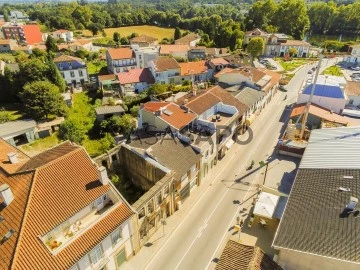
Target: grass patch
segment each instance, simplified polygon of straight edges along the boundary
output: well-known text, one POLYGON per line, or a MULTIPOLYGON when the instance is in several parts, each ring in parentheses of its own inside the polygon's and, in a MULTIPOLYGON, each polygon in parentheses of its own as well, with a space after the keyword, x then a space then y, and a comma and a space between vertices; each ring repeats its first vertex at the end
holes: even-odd
MULTIPOLYGON (((122 37, 126 37, 132 34, 132 33, 136 33, 140 35, 146 35, 151 36, 158 39, 160 41, 164 38, 173 38, 174 32, 174 28, 164 28, 155 26, 143 25, 141 26, 130 26, 114 28, 110 28, 104 29, 105 32, 107 37, 112 38, 114 33, 115 32, 119 32, 121 36, 122 37)), ((83 30, 83 35, 88 36, 92 36, 92 35, 91 31, 87 30, 83 30)), ((101 36, 102 34, 100 33, 96 36, 101 36)))
POLYGON ((108 73, 107 70, 107 65, 106 60, 95 60, 87 63, 87 67, 89 75, 95 75, 100 74, 98 75, 103 75, 108 73))
POLYGON ((339 67, 335 65, 329 67, 325 70, 324 70, 322 74, 325 75, 341 76, 343 76, 343 75, 341 71, 340 67, 339 67))
POLYGON ((0 123, 2 122, 13 121, 18 120, 24 118, 24 114, 21 109, 22 109, 22 106, 19 104, 2 103, 4 104, 0 104, 0 123))
POLYGON ((57 139, 57 134, 56 132, 51 135, 51 136, 44 138, 42 138, 28 144, 20 146, 24 152, 26 152, 29 156, 33 156, 42 152, 58 144, 59 142, 58 137, 57 139))
POLYGON ((293 71, 297 68, 307 63, 309 61, 302 59, 296 59, 289 61, 285 61, 283 60, 279 61, 280 65, 284 68, 284 70, 289 72, 293 71))

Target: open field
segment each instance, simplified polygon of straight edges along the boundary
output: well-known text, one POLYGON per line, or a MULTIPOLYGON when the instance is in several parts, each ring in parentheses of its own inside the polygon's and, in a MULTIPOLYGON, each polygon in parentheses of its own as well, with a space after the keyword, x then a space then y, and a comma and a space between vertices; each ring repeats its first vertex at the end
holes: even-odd
MULTIPOLYGON (((132 34, 132 33, 136 33, 140 35, 146 35, 151 36, 156 38, 160 41, 164 38, 172 38, 174 34, 174 28, 164 28, 153 26, 145 25, 141 25, 143 26, 130 26, 115 28, 108 28, 104 30, 107 36, 107 37, 112 38, 114 32, 119 32, 121 36, 122 37, 126 37, 132 34)), ((85 36, 92 36, 92 33, 88 30, 84 30, 82 31, 85 36)), ((101 32, 95 37, 102 37, 102 36, 101 32)))

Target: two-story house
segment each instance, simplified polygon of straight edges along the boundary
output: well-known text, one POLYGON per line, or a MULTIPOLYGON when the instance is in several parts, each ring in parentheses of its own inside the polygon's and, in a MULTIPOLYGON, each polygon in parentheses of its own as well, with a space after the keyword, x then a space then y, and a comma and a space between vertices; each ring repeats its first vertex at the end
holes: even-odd
POLYGON ((187 80, 192 82, 193 83, 205 82, 212 79, 212 70, 208 62, 203 60, 204 61, 191 62, 187 62, 179 63, 181 70, 182 81, 187 80))
POLYGON ((135 45, 131 45, 131 47, 135 53, 137 66, 139 68, 148 68, 149 66, 149 62, 158 58, 159 54, 159 48, 157 47, 152 46, 150 47, 142 47, 138 45, 134 44, 135 45))
POLYGON ((125 47, 121 48, 114 48, 108 49, 106 53, 107 65, 108 71, 115 74, 137 68, 136 56, 134 51, 131 48, 125 47))
POLYGON ((19 41, 19 43, 22 43, 27 45, 31 45, 43 42, 44 40, 43 34, 42 34, 40 30, 40 26, 37 24, 25 24, 27 25, 20 23, 10 23, 10 22, 3 25, 2 28, 3 35, 5 39, 14 39, 19 41))
POLYGON ((51 36, 55 39, 60 40, 58 39, 62 39, 66 42, 70 42, 74 41, 73 32, 68 30, 60 29, 51 33, 51 36))
POLYGON ((269 36, 269 34, 265 32, 258 28, 256 28, 250 31, 245 32, 245 34, 243 44, 246 45, 249 43, 252 38, 258 37, 263 39, 264 43, 265 44, 266 44, 269 36))
POLYGON ((81 85, 87 82, 89 82, 89 78, 86 63, 80 58, 70 56, 66 55, 61 55, 58 57, 54 58, 54 62, 59 70, 62 76, 65 80, 67 85, 76 87, 81 85))
POLYGON ((0 264, 0 269, 66 269, 77 270, 100 269, 117 269, 139 249, 138 244, 137 223, 135 214, 131 207, 113 185, 109 179, 104 167, 97 167, 84 149, 69 142, 65 142, 34 157, 30 158, 19 150, 0 139, 0 199, 1 203, 0 214, 1 218, 0 233, 2 237, 0 248, 1 259, 0 264))
POLYGON ((293 48, 296 49, 297 53, 297 54, 293 56, 300 57, 308 57, 310 52, 310 44, 304 41, 298 40, 288 40, 285 42, 280 43, 280 45, 279 56, 281 57, 287 54, 289 54, 289 49, 293 48))
POLYGON ((181 67, 177 61, 173 58, 167 57, 160 57, 155 60, 150 61, 149 63, 149 67, 155 79, 155 82, 162 84, 168 84, 172 83, 177 84, 181 84, 182 80, 181 79, 181 67))

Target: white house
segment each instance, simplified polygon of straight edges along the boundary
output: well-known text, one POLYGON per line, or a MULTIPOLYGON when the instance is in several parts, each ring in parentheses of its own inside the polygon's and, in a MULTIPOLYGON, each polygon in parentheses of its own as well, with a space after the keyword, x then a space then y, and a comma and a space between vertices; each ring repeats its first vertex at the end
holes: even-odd
POLYGON ((115 74, 137 68, 136 56, 134 51, 130 48, 126 47, 122 48, 114 48, 108 49, 106 53, 107 65, 108 71, 115 74))
POLYGON ((60 40, 58 39, 62 39, 66 42, 70 42, 74 41, 74 39, 73 32, 68 30, 60 29, 51 33, 51 36, 55 39, 60 40))
POLYGON ((0 163, 0 195, 5 203, 0 211, 9 233, 6 245, 0 245, 1 263, 2 269, 69 269, 73 270, 108 269, 117 269, 139 250, 136 216, 131 207, 112 184, 108 177, 104 167, 97 168, 84 149, 69 142, 65 142, 34 157, 30 158, 14 147, 0 140, 1 151, 0 156, 1 160, 7 160, 11 167, 0 163))
POLYGON ((159 55, 159 48, 154 46, 148 47, 142 47, 136 44, 132 45, 131 46, 131 47, 135 53, 136 58, 137 68, 147 68, 149 67, 148 63, 153 60, 157 59, 159 55))
POLYGON ((53 60, 60 72, 62 76, 65 80, 67 85, 76 87, 81 85, 87 82, 89 82, 89 78, 86 64, 85 63, 81 58, 74 57, 66 55, 59 55, 61 56, 57 57, 53 60))
POLYGON ((181 68, 179 64, 174 58, 166 57, 160 57, 155 60, 150 61, 149 63, 149 67, 152 74, 155 79, 155 82, 162 84, 168 84, 170 83, 181 84, 181 68))
POLYGON ((193 33, 191 33, 187 35, 180 38, 176 40, 175 39, 175 44, 178 45, 189 45, 187 46, 193 47, 197 45, 197 43, 199 43, 201 39, 201 36, 199 34, 193 33))
POLYGON ((294 48, 297 50, 297 57, 307 57, 309 56, 310 48, 310 44, 304 41, 296 40, 287 40, 287 41, 280 44, 279 56, 283 56, 289 53, 289 49, 294 48))

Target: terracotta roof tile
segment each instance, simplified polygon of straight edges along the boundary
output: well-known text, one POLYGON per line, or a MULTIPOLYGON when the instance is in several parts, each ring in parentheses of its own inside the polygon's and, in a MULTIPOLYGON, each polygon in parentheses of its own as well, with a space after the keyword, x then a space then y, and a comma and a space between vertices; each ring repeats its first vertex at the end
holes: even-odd
POLYGON ((53 62, 57 63, 60 62, 70 62, 74 61, 79 62, 85 64, 83 60, 80 58, 67 55, 61 55, 59 56, 55 58, 54 58, 53 62))
POLYGON ((0 39, 0 45, 10 45, 10 39, 0 39))
POLYGON ((165 71, 171 69, 180 69, 180 65, 179 64, 174 58, 168 57, 158 57, 154 62, 156 70, 157 71, 165 71))
POLYGON ((348 96, 360 96, 360 82, 348 81, 346 82, 345 91, 348 96))
POLYGON ((218 270, 282 270, 282 268, 276 263, 258 247, 254 246, 249 246, 242 244, 236 242, 232 240, 229 240, 226 245, 220 258, 215 269, 218 270))
POLYGON ((252 34, 257 35, 267 35, 269 34, 265 32, 258 28, 256 28, 250 31, 245 32, 245 35, 254 35, 252 34))
POLYGON ((134 83, 145 82, 148 84, 153 84, 155 81, 152 75, 152 74, 148 68, 143 68, 145 69, 132 69, 127 72, 122 72, 118 74, 118 79, 121 85, 122 84, 129 84, 134 83))
POLYGON ((40 26, 38 25, 23 25, 22 27, 26 41, 27 44, 30 45, 43 42, 43 39, 42 34, 40 30, 40 26))
POLYGON ((175 39, 175 44, 182 45, 189 45, 190 42, 200 39, 200 36, 198 34, 194 33, 191 33, 187 35, 180 38, 176 40, 175 39))
POLYGON ((6 141, 1 138, 0 139, 0 168, 2 169, 9 174, 15 173, 17 170, 27 162, 28 162, 30 158, 24 153, 17 148, 12 146, 6 142, 6 141), (10 164, 7 154, 12 152, 18 154, 18 163, 14 164, 10 164))
POLYGON ((115 48, 111 49, 108 49, 108 52, 110 56, 113 60, 120 59, 128 59, 135 58, 135 53, 129 48, 115 48))
POLYGON ((229 62, 227 61, 223 58, 214 58, 210 60, 210 62, 217 66, 218 65, 229 65, 229 62))
POLYGON ((207 61, 199 61, 195 62, 191 62, 179 63, 179 64, 181 68, 181 76, 183 76, 195 74, 199 74, 206 73, 208 72, 208 68, 206 62, 207 61))
POLYGON ((239 116, 241 116, 248 110, 248 106, 241 102, 231 94, 230 93, 219 86, 216 86, 212 88, 208 91, 210 92, 219 98, 220 98, 223 103, 229 105, 236 107, 239 113, 239 116))
POLYGON ((274 86, 278 84, 281 79, 281 77, 282 75, 274 71, 269 70, 264 68, 259 68, 258 70, 266 74, 271 76, 271 79, 270 84, 266 85, 265 89, 262 89, 267 92, 268 91, 274 86))
POLYGON ((284 43, 281 43, 282 46, 310 46, 310 44, 304 41, 298 40, 288 40, 284 43))
POLYGON ((93 40, 85 39, 79 39, 75 41, 81 45, 85 45, 93 42, 91 41, 93 40))
POLYGON ((143 109, 147 111, 152 113, 156 111, 160 110, 161 107, 164 107, 168 105, 170 103, 166 102, 148 102, 144 104, 144 108, 143 109))
MULTIPOLYGON (((309 110, 309 114, 311 114, 319 117, 320 118, 330 122, 333 122, 345 125, 350 124, 352 123, 351 119, 348 118, 335 113, 333 113, 329 110, 320 106, 315 104, 311 104, 309 110)), ((293 117, 301 115, 304 112, 305 108, 305 103, 301 104, 296 104, 292 109, 290 117, 293 117)))
POLYGON ((189 50, 189 46, 187 45, 161 45, 160 50, 160 54, 163 55, 167 55, 178 52, 187 52, 189 50))
POLYGON ((71 32, 70 30, 60 29, 52 32, 54 34, 60 33, 64 33, 71 32))
POLYGON ((110 80, 117 80, 117 78, 116 74, 105 74, 107 75, 102 75, 98 76, 98 79, 100 82, 110 80))
POLYGON ((140 36, 132 38, 131 41, 132 42, 147 42, 149 43, 157 41, 159 39, 150 36, 144 35, 140 35, 140 36))
POLYGON ((200 115, 220 102, 221 102, 221 99, 217 97, 217 96, 210 92, 205 92, 205 93, 198 95, 200 96, 195 96, 188 101, 184 106, 188 108, 192 111, 198 115, 200 115))
MULTIPOLYGON (((2 201, 0 198, 0 214, 5 220, 1 222, 0 231, 0 235, 2 236, 7 233, 10 229, 14 229, 15 233, 11 237, 10 239, 0 246, 0 269, 10 269, 11 263, 14 256, 15 251, 20 232, 27 203, 34 173, 19 174, 12 176, 7 176, 0 168, 0 186, 5 183, 8 184, 12 192, 14 199, 9 205, 5 207, 2 205, 2 201)), ((2 152, 0 149, 0 155, 2 152)))
POLYGON ((220 78, 221 75, 228 73, 238 73, 248 78, 252 77, 252 81, 256 83, 266 75, 267 74, 259 69, 258 69, 251 67, 247 66, 249 67, 243 67, 234 69, 228 68, 226 68, 219 72, 215 75, 216 78, 220 78))

